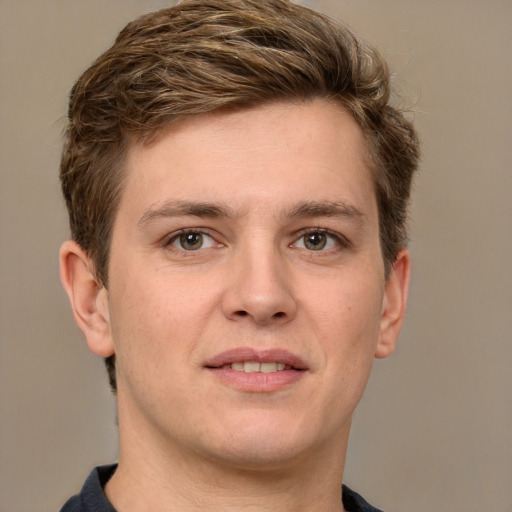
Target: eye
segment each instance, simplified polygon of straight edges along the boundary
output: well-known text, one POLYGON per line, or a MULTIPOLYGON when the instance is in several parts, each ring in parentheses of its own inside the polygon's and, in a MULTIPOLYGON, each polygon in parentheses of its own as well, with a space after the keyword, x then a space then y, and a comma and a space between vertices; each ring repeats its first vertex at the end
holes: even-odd
POLYGON ((318 230, 307 233, 301 236, 293 245, 295 247, 312 251, 326 251, 343 245, 340 235, 336 235, 325 231, 318 230))
POLYGON ((195 251, 212 247, 216 244, 212 237, 204 233, 196 231, 188 231, 186 232, 182 232, 172 237, 169 241, 167 245, 179 249, 187 251, 195 251))

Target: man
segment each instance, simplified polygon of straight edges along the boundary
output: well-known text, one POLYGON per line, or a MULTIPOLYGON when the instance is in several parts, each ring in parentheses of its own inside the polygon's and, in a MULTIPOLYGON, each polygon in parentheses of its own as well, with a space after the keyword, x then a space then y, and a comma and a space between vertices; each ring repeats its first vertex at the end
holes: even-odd
POLYGON ((95 469, 79 494, 66 503, 62 511, 309 511, 370 511, 375 509, 341 483, 352 414, 364 390, 374 357, 386 357, 393 351, 405 312, 409 275, 405 225, 411 179, 419 158, 415 130, 389 102, 389 74, 380 56, 340 23, 284 0, 195 0, 136 19, 121 32, 114 45, 81 76, 71 93, 68 125, 61 166, 61 183, 69 210, 72 238, 61 247, 61 276, 77 321, 92 352, 106 358, 111 384, 117 393, 119 428, 119 464, 95 469))

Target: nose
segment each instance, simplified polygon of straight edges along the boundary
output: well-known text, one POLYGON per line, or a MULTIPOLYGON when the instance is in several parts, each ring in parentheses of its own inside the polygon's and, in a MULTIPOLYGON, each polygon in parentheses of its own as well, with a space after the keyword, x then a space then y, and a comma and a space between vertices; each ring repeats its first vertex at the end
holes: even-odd
POLYGON ((291 279, 286 264, 279 255, 277 250, 270 249, 255 251, 240 251, 231 263, 226 287, 222 302, 223 314, 231 320, 247 319, 258 325, 266 325, 287 323, 295 317, 297 309, 297 304, 293 294, 291 279))

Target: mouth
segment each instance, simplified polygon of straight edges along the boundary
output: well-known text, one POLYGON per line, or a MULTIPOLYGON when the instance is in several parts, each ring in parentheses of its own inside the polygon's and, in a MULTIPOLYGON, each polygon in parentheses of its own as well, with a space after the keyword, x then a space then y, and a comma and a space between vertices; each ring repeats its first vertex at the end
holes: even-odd
POLYGON ((292 365, 287 365, 283 363, 275 362, 265 362, 261 363, 256 361, 247 361, 243 362, 235 362, 230 364, 226 364, 221 367, 223 369, 231 369, 237 371, 248 373, 272 373, 280 371, 289 370, 293 369, 292 365))
POLYGON ((280 349, 274 349, 258 350, 243 347, 226 351, 219 354, 208 360, 204 366, 211 369, 220 369, 231 370, 248 373, 271 373, 285 371, 289 370, 304 371, 308 369, 304 361, 298 356, 286 350, 280 349))
POLYGON ((227 351, 217 355, 205 362, 204 368, 210 371, 225 383, 242 391, 259 392, 275 391, 299 381, 307 373, 308 367, 300 357, 285 350, 276 349, 262 350, 256 350, 249 348, 240 348, 227 351))

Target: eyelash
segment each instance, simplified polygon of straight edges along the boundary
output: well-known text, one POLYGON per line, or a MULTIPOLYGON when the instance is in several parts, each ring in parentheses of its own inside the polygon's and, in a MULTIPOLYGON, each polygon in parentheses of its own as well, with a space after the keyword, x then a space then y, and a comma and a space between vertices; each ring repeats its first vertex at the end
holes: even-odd
MULTIPOLYGON (((318 227, 316 228, 311 228, 303 230, 293 243, 290 245, 292 246, 298 243, 298 241, 303 240, 306 236, 316 234, 325 235, 330 238, 334 240, 337 246, 336 248, 350 248, 352 244, 346 237, 339 233, 323 228, 318 227)), ((310 252, 329 252, 334 249, 328 249, 326 250, 320 250, 318 251, 310 250, 310 252)))
POLYGON ((185 228, 173 233, 169 236, 164 239, 161 246, 168 250, 176 250, 181 252, 179 253, 184 253, 188 256, 192 256, 196 253, 200 251, 202 247, 195 250, 187 250, 183 248, 177 248, 172 245, 177 240, 182 236, 190 234, 206 236, 207 237, 220 246, 222 246, 206 229, 202 228, 185 228))
MULTIPOLYGON (((310 252, 330 252, 339 248, 347 248, 351 247, 351 242, 344 236, 337 232, 317 227, 319 228, 309 228, 302 231, 299 234, 290 245, 290 247, 296 246, 300 241, 304 241, 305 237, 317 234, 325 236, 334 241, 337 247, 325 249, 323 247, 316 251, 305 247, 300 249, 306 250, 310 252)), ((222 246, 205 228, 185 228, 173 233, 164 239, 162 245, 166 250, 176 250, 191 256, 200 251, 211 247, 202 247, 203 243, 198 249, 192 249, 188 250, 182 247, 178 248, 173 246, 174 242, 184 235, 192 234, 205 236, 220 246, 222 246)))

